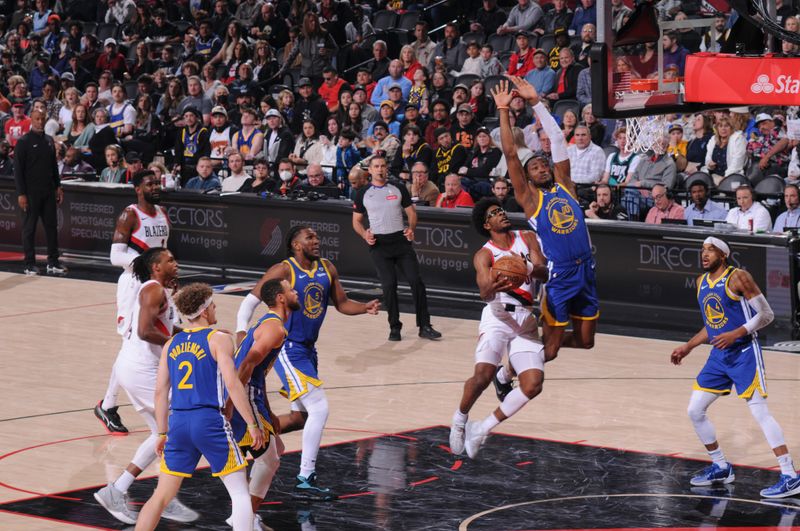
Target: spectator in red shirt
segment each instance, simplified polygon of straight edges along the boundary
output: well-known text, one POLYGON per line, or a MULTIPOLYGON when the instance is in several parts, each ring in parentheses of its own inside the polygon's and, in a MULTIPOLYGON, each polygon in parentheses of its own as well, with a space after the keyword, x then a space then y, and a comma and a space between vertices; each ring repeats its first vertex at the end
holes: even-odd
POLYGON ((357 84, 361 85, 365 88, 367 96, 366 100, 368 104, 371 99, 373 91, 377 84, 377 82, 373 81, 373 77, 372 72, 365 68, 363 68, 358 70, 357 75, 357 84))
POLYGON ((340 91, 342 87, 347 85, 343 79, 339 78, 336 69, 332 67, 326 67, 323 71, 323 82, 318 89, 318 93, 326 104, 329 111, 334 112, 338 111, 339 103, 338 99, 340 91))
POLYGON ((6 121, 4 128, 6 138, 13 149, 16 145, 17 141, 30 130, 31 124, 30 118, 24 114, 24 103, 15 103, 12 107, 12 117, 6 121))
POLYGON ((470 207, 474 206, 474 202, 469 193, 464 190, 461 185, 461 179, 459 175, 452 173, 446 176, 444 183, 445 192, 440 194, 436 202, 436 207, 447 208, 466 207, 470 207))
POLYGON ((523 30, 516 33, 516 41, 519 51, 513 53, 510 58, 508 69, 508 74, 523 77, 534 68, 533 57, 534 53, 534 49, 529 46, 529 34, 523 30))
POLYGON ((114 38, 108 37, 104 42, 104 53, 100 54, 96 63, 96 70, 100 72, 109 70, 117 81, 124 81, 124 76, 127 71, 127 65, 125 61, 125 57, 117 50, 117 44, 114 38))

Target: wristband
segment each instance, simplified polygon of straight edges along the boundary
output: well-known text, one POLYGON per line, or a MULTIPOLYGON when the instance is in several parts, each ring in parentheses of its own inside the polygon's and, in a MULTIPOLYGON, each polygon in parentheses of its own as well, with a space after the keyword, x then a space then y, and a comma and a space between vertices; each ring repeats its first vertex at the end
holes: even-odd
POLYGON ((258 425, 256 423, 252 423, 247 425, 248 429, 258 429, 258 425))
POLYGON ((166 432, 163 432, 156 434, 160 437, 166 437, 167 435, 167 433, 166 432))
POLYGON ((504 106, 504 107, 497 106, 496 109, 499 110, 508 110, 509 108, 508 106, 504 106))

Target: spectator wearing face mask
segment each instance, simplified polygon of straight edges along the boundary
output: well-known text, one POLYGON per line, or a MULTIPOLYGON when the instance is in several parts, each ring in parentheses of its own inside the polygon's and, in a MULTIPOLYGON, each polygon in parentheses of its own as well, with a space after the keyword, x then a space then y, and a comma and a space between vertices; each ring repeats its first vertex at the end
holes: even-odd
POLYGON ((295 174, 295 166, 289 158, 280 160, 278 167, 278 177, 280 181, 280 186, 276 188, 275 193, 284 196, 290 193, 301 184, 301 179, 295 174))

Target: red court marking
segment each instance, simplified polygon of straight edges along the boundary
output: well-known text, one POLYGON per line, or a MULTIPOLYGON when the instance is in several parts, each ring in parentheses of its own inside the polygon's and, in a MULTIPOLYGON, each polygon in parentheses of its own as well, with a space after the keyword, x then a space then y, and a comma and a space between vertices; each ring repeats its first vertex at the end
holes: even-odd
POLYGON ((409 483, 409 486, 416 486, 435 481, 436 481, 440 478, 437 476, 433 476, 419 481, 409 483))
POLYGON ((272 501, 266 502, 268 501, 262 501, 260 505, 281 505, 284 503, 280 501, 272 501))
POLYGON ((0 315, 0 319, 4 318, 8 318, 47 313, 65 311, 88 308, 100 306, 113 305, 117 303, 113 302, 106 302, 104 303, 98 303, 86 305, 68 307, 54 308, 42 310, 12 314, 4 315, 0 315))
MULTIPOLYGON (((798 530, 800 527, 796 526, 787 527, 781 526, 775 526, 765 527, 761 526, 753 527, 709 527, 691 527, 637 528, 605 528, 591 529, 591 531, 652 531, 657 529, 659 531, 695 531, 712 529, 715 531, 741 531, 745 530, 752 531, 774 531, 778 529, 783 530, 798 530)), ((544 531, 533 528, 531 529, 519 529, 513 531, 544 531)), ((577 531, 574 529, 561 529, 559 530, 546 530, 549 531, 577 531)))
MULTIPOLYGON (((363 433, 372 434, 373 436, 367 438, 375 438, 380 436, 387 437, 396 437, 415 441, 419 440, 418 438, 401 434, 405 432, 391 433, 379 432, 375 431, 358 429, 327 427, 326 425, 325 430, 350 432, 357 433, 363 433)), ((418 431, 416 430, 407 430, 410 431, 418 431)), ((345 441, 348 442, 355 442, 353 441, 345 441)), ((340 444, 339 442, 334 444, 340 444)))
POLYGON ((584 443, 586 442, 585 438, 584 440, 580 440, 569 442, 569 444, 577 444, 584 443))
POLYGON ((516 466, 519 467, 527 466, 528 465, 533 464, 533 461, 525 461, 517 463, 516 462, 516 466))
POLYGON ((372 491, 365 491, 367 492, 354 493, 337 496, 338 499, 344 499, 357 497, 370 495, 374 495, 376 493, 372 491))
POLYGON ((667 454, 667 456, 672 457, 676 457, 681 455, 681 452, 674 452, 676 453, 667 454))
POLYGON ((453 464, 450 469, 454 471, 456 471, 460 469, 463 463, 463 462, 460 458, 453 463, 453 464))
POLYGON ((452 453, 452 450, 446 445, 442 444, 437 447, 449 453, 452 453))
POLYGON ((80 527, 86 528, 95 529, 106 531, 114 531, 113 529, 86 524, 83 524, 64 520, 60 520, 52 518, 36 515, 20 513, 0 509, 0 512, 12 515, 21 517, 38 519, 43 520, 80 527))
POLYGON ((24 254, 16 252, 0 252, 0 261, 20 261, 24 259, 24 254))

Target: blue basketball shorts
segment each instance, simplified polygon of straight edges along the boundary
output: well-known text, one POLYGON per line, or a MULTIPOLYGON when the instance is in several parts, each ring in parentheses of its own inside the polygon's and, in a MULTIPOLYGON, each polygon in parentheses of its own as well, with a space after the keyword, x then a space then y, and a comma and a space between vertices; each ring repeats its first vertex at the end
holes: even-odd
POLYGON ((222 476, 246 467, 247 463, 235 440, 231 427, 220 410, 213 408, 200 408, 191 410, 174 410, 169 417, 169 425, 166 444, 160 470, 165 473, 183 477, 191 477, 202 455, 207 460, 214 476, 222 476))
POLYGON ((546 323, 551 326, 566 326, 571 319, 594 320, 599 317, 599 304, 597 294, 594 259, 590 258, 575 264, 554 266, 550 267, 550 277, 544 287, 544 293, 541 305, 543 317, 546 323))
POLYGON ((762 352, 756 339, 742 346, 724 351, 714 348, 711 353, 705 365, 697 376, 693 389, 723 395, 730 394, 733 384, 739 397, 747 399, 751 398, 756 390, 765 398, 767 394, 766 379, 762 352))
POLYGON ((290 400, 293 401, 309 392, 309 386, 319 387, 324 383, 318 378, 317 359, 316 349, 296 342, 286 341, 279 354, 274 369, 282 382, 283 386, 280 392, 290 400))

